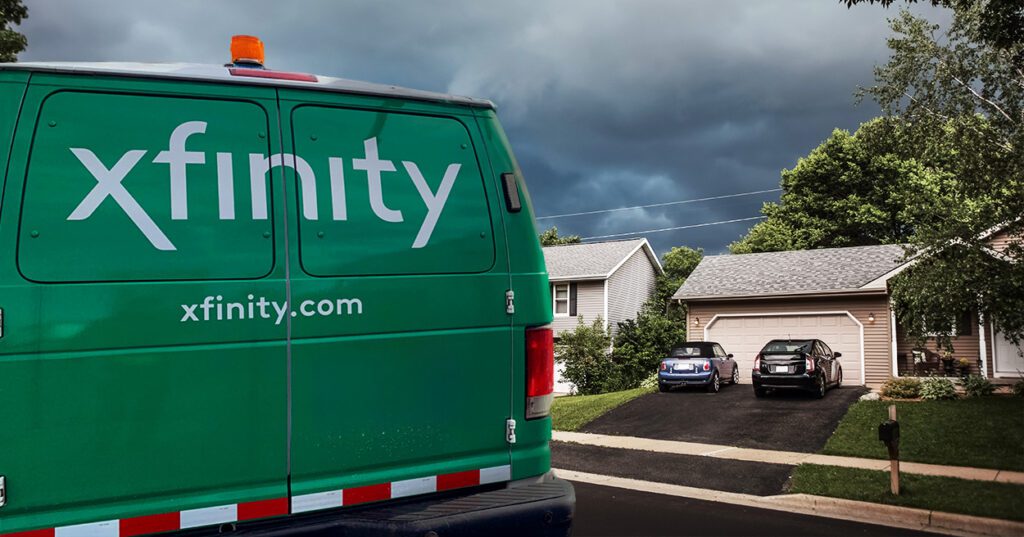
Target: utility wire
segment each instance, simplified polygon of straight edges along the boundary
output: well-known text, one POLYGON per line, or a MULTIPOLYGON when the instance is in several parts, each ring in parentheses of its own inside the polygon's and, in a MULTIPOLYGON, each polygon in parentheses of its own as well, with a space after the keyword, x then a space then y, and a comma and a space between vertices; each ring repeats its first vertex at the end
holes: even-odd
POLYGON ((628 210, 676 205, 730 198, 768 193, 781 191, 781 188, 747 192, 725 195, 693 199, 626 207, 570 213, 560 214, 536 217, 536 220, 560 218, 596 214, 628 210))
POLYGON ((634 232, 613 234, 587 237, 582 238, 581 240, 586 240, 612 238, 636 235, 643 234, 695 228, 746 221, 757 220, 767 218, 764 216, 752 217, 704 223, 656 229, 646 230, 634 232))

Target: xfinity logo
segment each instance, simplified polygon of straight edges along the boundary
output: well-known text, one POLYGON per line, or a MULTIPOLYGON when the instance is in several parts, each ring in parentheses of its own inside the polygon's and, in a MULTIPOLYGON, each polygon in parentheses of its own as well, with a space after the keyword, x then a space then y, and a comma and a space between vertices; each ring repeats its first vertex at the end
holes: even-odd
MULTIPOLYGON (((135 149, 125 152, 115 164, 109 168, 101 162, 91 150, 84 148, 69 148, 97 183, 66 219, 71 221, 84 220, 90 217, 102 202, 108 198, 118 205, 155 248, 166 251, 176 250, 175 246, 121 182, 147 154, 146 150, 135 149)), ((294 169, 301 185, 303 218, 314 221, 319 219, 315 175, 309 164, 301 156, 279 153, 268 156, 251 152, 248 156, 249 177, 251 190, 251 219, 267 220, 268 212, 265 175, 273 167, 286 166, 294 169)), ((207 153, 186 150, 189 137, 206 133, 207 122, 189 121, 177 126, 170 135, 167 149, 156 154, 151 162, 168 165, 169 175, 171 220, 188 220, 187 177, 189 166, 207 165, 207 153)), ((415 162, 400 161, 428 211, 412 244, 412 249, 426 246, 442 213, 461 166, 456 163, 448 165, 437 190, 432 190, 415 162)), ((395 162, 379 158, 377 138, 365 139, 362 158, 352 158, 352 167, 356 170, 365 171, 371 209, 381 221, 395 223, 404 221, 403 211, 390 208, 386 203, 382 181, 385 174, 397 171, 395 162)), ((214 156, 217 172, 219 220, 236 220, 234 189, 233 153, 217 152, 214 156)), ((328 162, 332 219, 345 222, 348 218, 343 157, 329 157, 328 162)))

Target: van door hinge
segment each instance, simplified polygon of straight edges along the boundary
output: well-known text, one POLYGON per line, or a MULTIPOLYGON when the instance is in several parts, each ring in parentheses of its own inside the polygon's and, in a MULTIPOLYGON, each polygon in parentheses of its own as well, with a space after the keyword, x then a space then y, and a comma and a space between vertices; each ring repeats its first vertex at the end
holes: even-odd
POLYGON ((0 507, 3 507, 6 503, 6 497, 5 476, 0 475, 0 507))
POLYGON ((510 289, 505 292, 506 306, 506 313, 510 315, 515 313, 514 296, 514 291, 510 289))
POLYGON ((516 444, 516 436, 515 431, 516 427, 516 423, 515 419, 506 419, 506 439, 507 443, 512 444, 516 444))

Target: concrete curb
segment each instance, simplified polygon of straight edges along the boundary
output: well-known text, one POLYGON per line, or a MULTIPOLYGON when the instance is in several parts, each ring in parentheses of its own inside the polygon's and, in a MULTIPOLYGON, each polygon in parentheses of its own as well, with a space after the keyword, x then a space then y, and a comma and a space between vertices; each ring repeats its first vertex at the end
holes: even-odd
POLYGON ((559 477, 567 480, 626 489, 787 512, 916 530, 920 530, 964 537, 1019 537, 1024 534, 1024 523, 1004 520, 834 498, 802 494, 781 495, 765 497, 625 478, 558 469, 553 469, 559 477))
MULTIPOLYGON (((744 461, 791 465, 814 464, 871 470, 889 470, 889 461, 885 460, 772 450, 741 448, 732 446, 609 435, 560 431, 553 431, 552 440, 593 446, 711 457, 744 461)), ((1024 485, 1024 472, 940 465, 903 461, 900 469, 902 473, 946 477, 982 481, 993 481, 1024 485)))

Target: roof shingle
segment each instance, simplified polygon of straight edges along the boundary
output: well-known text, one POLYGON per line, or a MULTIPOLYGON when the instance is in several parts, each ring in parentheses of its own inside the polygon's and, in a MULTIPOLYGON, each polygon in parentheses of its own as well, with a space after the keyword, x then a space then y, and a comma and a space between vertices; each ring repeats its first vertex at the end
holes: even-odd
POLYGON ((902 265, 905 251, 902 245, 871 246, 716 256, 705 257, 672 298, 683 300, 697 298, 759 296, 824 293, 858 289, 902 265))
POLYGON ((646 241, 643 239, 572 244, 543 247, 543 251, 550 280, 565 279, 604 278, 634 250, 646 241))

